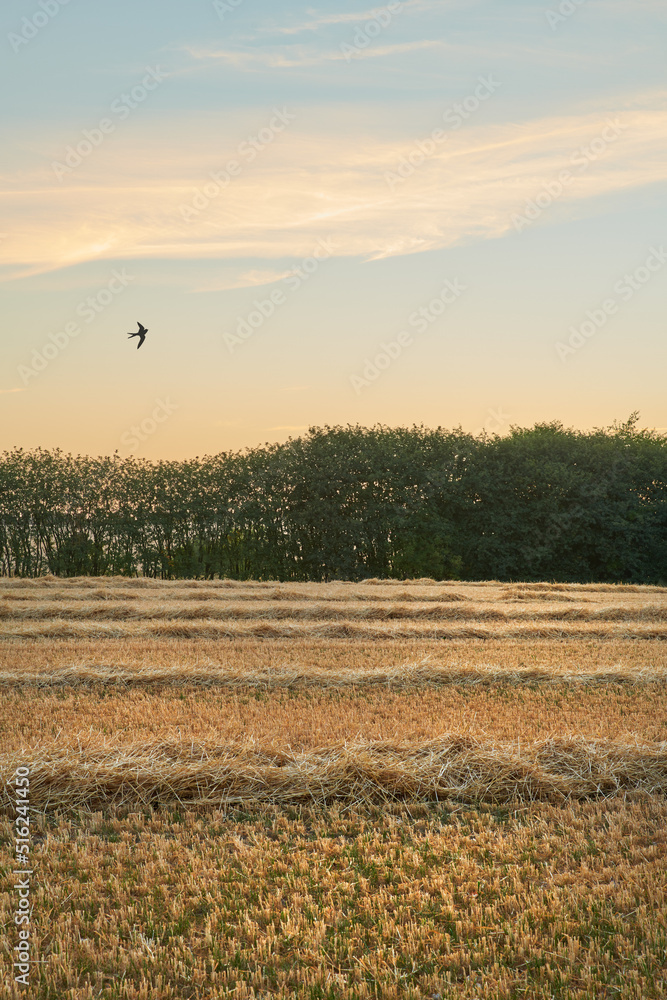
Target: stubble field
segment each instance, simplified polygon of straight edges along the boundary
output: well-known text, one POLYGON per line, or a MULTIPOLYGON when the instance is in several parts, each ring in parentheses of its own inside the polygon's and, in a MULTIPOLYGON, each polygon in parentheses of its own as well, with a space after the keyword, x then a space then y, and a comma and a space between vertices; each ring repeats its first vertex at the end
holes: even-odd
POLYGON ((10 941, 2 952, 10 997, 302 997, 306 998, 409 997, 663 997, 667 952, 667 686, 667 588, 581 585, 436 584, 432 581, 305 584, 45 578, 0 584, 0 716, 2 920, 11 927, 16 899, 12 889, 14 801, 9 779, 20 765, 30 769, 34 967, 29 990, 10 984, 10 941))

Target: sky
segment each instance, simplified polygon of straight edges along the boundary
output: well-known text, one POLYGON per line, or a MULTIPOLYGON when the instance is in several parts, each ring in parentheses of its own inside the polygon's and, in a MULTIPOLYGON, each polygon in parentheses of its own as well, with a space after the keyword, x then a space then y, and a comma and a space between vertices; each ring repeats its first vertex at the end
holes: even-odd
POLYGON ((0 90, 5 139, 0 156, 0 448, 58 448, 74 453, 181 459, 287 440, 322 425, 423 425, 505 434, 512 427, 556 420, 583 429, 612 425, 639 410, 641 426, 666 431, 667 127, 667 6, 663 0, 406 0, 375 7, 343 0, 307 4, 261 0, 142 0, 15 0, 0 12, 0 90), (140 351, 128 336, 140 321, 149 331, 140 351))

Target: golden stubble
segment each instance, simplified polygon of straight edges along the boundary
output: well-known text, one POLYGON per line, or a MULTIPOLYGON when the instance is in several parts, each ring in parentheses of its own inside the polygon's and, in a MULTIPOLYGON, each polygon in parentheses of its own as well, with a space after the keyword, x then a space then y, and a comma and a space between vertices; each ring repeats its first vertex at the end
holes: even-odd
MULTIPOLYGON (((653 587, 475 584, 387 581, 331 585, 49 578, 5 581, 0 589, 0 768, 4 776, 22 762, 31 768, 34 985, 19 994, 2 951, 7 995, 131 1000, 268 996, 309 1000, 554 997, 647 1000, 664 996, 667 745, 665 590, 653 587)), ((13 814, 5 784, 0 825, 0 865, 10 873, 13 814)), ((0 894, 2 925, 11 927, 15 901, 10 887, 0 894)))
MULTIPOLYGON (((515 810, 465 807, 449 801, 432 808, 399 807, 378 809, 257 806, 252 812, 143 810, 119 814, 57 815, 38 823, 34 865, 38 873, 33 889, 33 943, 40 962, 41 995, 167 1000, 184 997, 376 998, 480 997, 588 1000, 590 996, 642 1000, 663 996, 667 900, 665 889, 667 810, 664 799, 643 795, 564 805, 534 804, 515 810)), ((6 926, 11 918, 11 895, 0 895, 0 912, 6 926)), ((0 856, 7 866, 9 823, 3 823, 0 856)), ((8 985, 9 998, 26 995, 8 985)))

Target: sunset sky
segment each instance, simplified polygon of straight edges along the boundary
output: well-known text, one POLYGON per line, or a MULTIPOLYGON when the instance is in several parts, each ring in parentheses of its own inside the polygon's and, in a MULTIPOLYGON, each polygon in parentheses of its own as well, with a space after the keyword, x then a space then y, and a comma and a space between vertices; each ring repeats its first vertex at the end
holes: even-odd
POLYGON ((667 430, 665 399, 667 252, 667 84, 665 78, 667 6, 663 0, 485 0, 412 0, 375 7, 339 0, 308 5, 251 0, 166 1, 19 0, 3 6, 0 62, 5 132, 1 163, 0 268, 4 306, 0 350, 0 447, 58 447, 77 453, 183 458, 286 439, 321 424, 421 424, 505 433, 511 425, 554 420, 583 428, 608 425, 640 410, 640 425, 667 430), (141 351, 127 337, 139 320, 150 330, 141 351))

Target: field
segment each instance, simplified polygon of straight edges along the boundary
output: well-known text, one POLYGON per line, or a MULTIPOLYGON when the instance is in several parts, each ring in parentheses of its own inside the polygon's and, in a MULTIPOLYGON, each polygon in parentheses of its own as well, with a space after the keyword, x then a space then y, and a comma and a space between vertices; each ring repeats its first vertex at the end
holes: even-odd
POLYGON ((663 998, 667 957, 667 588, 600 585, 402 582, 294 584, 43 577, 38 580, 8 579, 0 583, 0 764, 3 777, 0 834, 2 924, 13 927, 13 775, 18 765, 30 768, 33 969, 29 988, 11 984, 9 940, 2 953, 8 997, 70 998, 291 997, 326 1000, 357 998, 663 998))

